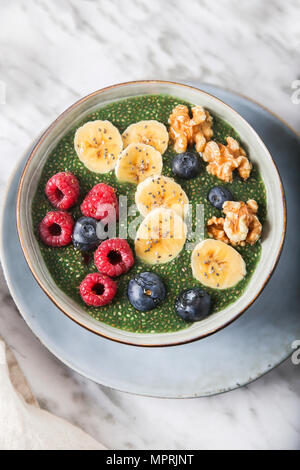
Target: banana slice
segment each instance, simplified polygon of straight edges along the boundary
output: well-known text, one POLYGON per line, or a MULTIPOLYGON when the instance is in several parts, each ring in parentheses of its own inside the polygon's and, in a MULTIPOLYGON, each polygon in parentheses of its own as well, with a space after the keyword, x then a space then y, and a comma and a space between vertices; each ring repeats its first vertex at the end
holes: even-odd
POLYGON ((131 125, 126 129, 122 135, 124 146, 125 147, 132 143, 138 143, 150 145, 152 146, 162 154, 164 153, 168 146, 169 136, 168 132, 165 125, 155 120, 145 120, 131 125))
POLYGON ((187 228, 181 217, 175 212, 169 209, 161 208, 157 208, 149 213, 142 222, 137 232, 135 242, 135 248, 136 254, 143 262, 150 264, 160 264, 167 263, 179 255, 186 241, 187 228))
POLYGON ((197 244, 192 253, 192 257, 191 264, 194 277, 204 285, 212 288, 221 289, 226 289, 235 286, 246 274, 246 265, 242 257, 237 250, 221 241, 212 239, 207 239, 197 244))
POLYGON ((120 134, 117 128, 109 121, 96 120, 88 122, 78 129, 75 134, 74 143, 75 149, 79 158, 86 167, 93 172, 102 174, 107 173, 115 167, 119 154, 123 148, 123 142, 120 134))
POLYGON ((170 208, 183 218, 185 213, 188 209, 187 205, 189 202, 188 198, 182 187, 171 178, 164 176, 157 176, 148 178, 138 185, 135 195, 135 201, 139 211, 144 217, 152 210, 158 207, 170 208))
POLYGON ((156 149, 151 146, 143 144, 130 144, 122 151, 116 164, 115 171, 117 179, 123 182, 128 182, 138 184, 150 176, 160 175, 162 170, 162 156, 156 149))

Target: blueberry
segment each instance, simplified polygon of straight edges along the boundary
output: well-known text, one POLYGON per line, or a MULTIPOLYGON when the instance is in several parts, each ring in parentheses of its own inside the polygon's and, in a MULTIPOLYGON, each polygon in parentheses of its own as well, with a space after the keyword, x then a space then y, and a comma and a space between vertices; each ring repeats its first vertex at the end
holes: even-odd
POLYGON ((195 177, 199 174, 200 170, 200 163, 199 159, 196 154, 189 152, 178 154, 173 158, 172 165, 172 172, 177 176, 183 179, 187 180, 195 177))
POLYGON ((97 235, 97 226, 99 222, 93 218, 87 217, 81 217, 76 221, 72 237, 74 248, 81 251, 87 251, 95 249, 98 245, 100 241, 97 235))
POLYGON ((134 308, 140 311, 147 311, 151 310, 155 308, 162 303, 166 295, 166 291, 164 283, 158 275, 154 273, 148 272, 144 272, 134 277, 136 278, 130 280, 128 287, 128 297, 130 302, 134 308))
POLYGON ((216 186, 211 189, 208 194, 207 197, 209 201, 212 205, 218 209, 222 209, 223 205, 225 201, 233 201, 234 199, 232 194, 227 188, 219 186, 216 186))
POLYGON ((175 308, 178 315, 184 320, 193 322, 201 320, 208 316, 209 314, 211 303, 211 298, 209 294, 203 290, 199 288, 195 288, 182 291, 178 297, 175 303, 175 308))

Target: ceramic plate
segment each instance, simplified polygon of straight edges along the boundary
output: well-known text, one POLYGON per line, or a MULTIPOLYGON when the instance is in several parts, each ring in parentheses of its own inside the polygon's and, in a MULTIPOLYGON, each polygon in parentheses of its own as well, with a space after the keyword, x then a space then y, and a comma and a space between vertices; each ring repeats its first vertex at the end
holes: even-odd
POLYGON ((233 389, 250 382, 277 365, 291 354, 293 341, 300 338, 299 293, 298 261, 299 257, 298 228, 298 207, 300 192, 298 187, 300 139, 278 119, 254 103, 223 90, 203 84, 201 88, 215 95, 235 108, 256 130, 265 142, 278 166, 286 189, 289 221, 286 241, 281 259, 273 277, 258 300, 236 322, 214 335, 197 342, 171 348, 137 348, 112 342, 88 332, 62 314, 36 284, 23 257, 16 232, 15 219, 15 208, 17 184, 28 154, 21 161, 9 185, 4 206, 1 228, 1 255, 7 281, 15 301, 25 320, 36 335, 50 351, 71 368, 96 382, 119 390, 149 396, 181 398, 212 395, 233 389))

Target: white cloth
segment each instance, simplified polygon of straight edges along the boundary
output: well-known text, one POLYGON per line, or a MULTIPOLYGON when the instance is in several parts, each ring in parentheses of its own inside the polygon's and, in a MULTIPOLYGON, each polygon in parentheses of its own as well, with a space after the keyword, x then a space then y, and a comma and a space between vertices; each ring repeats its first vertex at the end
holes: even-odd
POLYGON ((5 346, 4 342, 0 340, 0 450, 102 450, 106 448, 91 437, 81 430, 62 419, 55 416, 46 411, 41 410, 30 389, 23 374, 20 369, 15 358, 9 349, 5 346))

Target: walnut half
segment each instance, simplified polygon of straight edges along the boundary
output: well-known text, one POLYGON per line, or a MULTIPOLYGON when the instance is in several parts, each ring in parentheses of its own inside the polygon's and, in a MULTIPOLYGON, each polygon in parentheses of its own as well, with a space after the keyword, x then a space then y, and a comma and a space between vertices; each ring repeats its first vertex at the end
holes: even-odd
POLYGON ((243 246, 247 244, 253 245, 257 242, 261 235, 262 230, 262 226, 256 214, 258 209, 257 201, 253 200, 248 200, 246 204, 244 202, 226 201, 223 205, 223 211, 226 217, 224 218, 220 218, 212 217, 207 223, 207 229, 210 237, 235 245, 239 245, 243 246))
POLYGON ((192 114, 192 119, 190 116, 188 107, 184 105, 178 105, 173 110, 169 117, 169 121, 170 127, 169 132, 170 138, 174 143, 174 150, 178 153, 186 152, 187 148, 195 144, 197 152, 201 152, 204 150, 206 143, 213 137, 212 122, 212 118, 209 113, 201 106, 195 106, 191 108, 192 114))
POLYGON ((234 138, 230 137, 226 137, 227 145, 225 145, 212 141, 208 142, 204 149, 203 156, 204 161, 208 162, 206 169, 209 173, 216 176, 220 179, 226 182, 232 182, 233 178, 233 172, 236 168, 241 177, 245 180, 249 178, 252 168, 252 164, 248 159, 244 150, 234 138))

